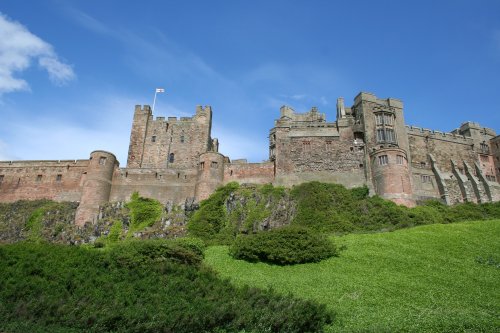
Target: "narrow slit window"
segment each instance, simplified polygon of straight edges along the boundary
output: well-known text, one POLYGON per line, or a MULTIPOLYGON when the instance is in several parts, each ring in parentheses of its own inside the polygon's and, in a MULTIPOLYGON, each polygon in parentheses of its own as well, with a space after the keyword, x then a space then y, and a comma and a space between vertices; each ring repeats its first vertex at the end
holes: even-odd
POLYGON ((169 163, 173 163, 175 159, 175 157, 174 153, 170 153, 169 158, 169 163))
POLYGON ((37 182, 41 182, 42 178, 42 175, 37 175, 36 180, 37 182))
POLYGON ((0 175, 0 185, 2 183, 4 179, 4 175, 0 175))
POLYGON ((152 136, 151 141, 152 142, 156 142, 156 136, 152 136))
POLYGON ((101 156, 99 160, 99 165, 105 165, 106 163, 106 159, 108 158, 101 156))
POLYGON ((396 164, 403 165, 404 163, 404 157, 401 155, 397 155, 396 158, 396 164))
POLYGON ((56 182, 61 182, 62 180, 62 174, 58 174, 56 177, 56 182))

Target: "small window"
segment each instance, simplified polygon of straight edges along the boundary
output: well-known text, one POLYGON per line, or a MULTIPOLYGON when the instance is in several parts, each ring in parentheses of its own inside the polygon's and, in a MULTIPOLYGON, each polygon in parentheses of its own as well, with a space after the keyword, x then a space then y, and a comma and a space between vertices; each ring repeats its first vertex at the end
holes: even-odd
POLYGON ((107 158, 102 156, 101 156, 99 160, 99 165, 105 165, 106 161, 107 158))
POLYGON ((387 125, 393 125, 393 116, 390 114, 384 114, 384 124, 387 125))
POLYGON ((37 175, 36 180, 38 182, 40 182, 42 179, 42 175, 37 175))
POLYGON ((420 166, 421 168, 425 168, 426 166, 426 162, 420 162, 420 166))
POLYGON ((183 143, 185 142, 185 138, 184 135, 181 135, 180 138, 180 142, 183 143))
POLYGON ((56 177, 56 182, 61 182, 62 180, 62 174, 58 174, 56 177))
POLYGON ((421 179, 422 183, 431 183, 431 176, 427 175, 421 175, 421 179))
POLYGON ((384 129, 377 129, 377 142, 384 142, 385 140, 385 133, 384 129))
POLYGON ((4 175, 0 175, 0 185, 2 183, 4 179, 4 175))
POLYGON ((168 159, 169 163, 173 163, 175 158, 174 153, 170 153, 169 156, 169 161, 168 159))
MULTIPOLYGON (((230 176, 234 175, 233 174, 233 170, 230 170, 230 176)), ((1 181, 0 180, 0 182, 1 182, 1 181)))
POLYGON ((400 155, 397 155, 396 158, 396 164, 403 165, 404 163, 404 156, 400 155))
POLYGON ((326 143, 326 145, 331 145, 332 143, 332 141, 331 140, 327 140, 326 143))
POLYGON ((395 138, 395 134, 393 129, 386 129, 385 131, 386 137, 386 141, 390 142, 394 142, 396 141, 395 138))
POLYGON ((205 165, 205 163, 204 162, 200 162, 200 170, 203 170, 205 165))
POLYGON ((156 142, 156 136, 152 136, 151 138, 151 142, 156 142))
POLYGON ((214 161, 212 161, 211 164, 211 168, 218 168, 218 163, 214 161))
POLYGON ((382 155, 378 157, 379 165, 387 165, 388 163, 388 156, 386 155, 382 155))

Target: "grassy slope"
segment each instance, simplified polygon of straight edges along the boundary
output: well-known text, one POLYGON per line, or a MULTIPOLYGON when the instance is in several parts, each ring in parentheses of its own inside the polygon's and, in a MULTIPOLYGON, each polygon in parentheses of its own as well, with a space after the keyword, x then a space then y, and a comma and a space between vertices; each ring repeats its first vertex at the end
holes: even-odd
POLYGON ((389 233, 367 234, 353 234, 333 239, 337 244, 348 246, 338 258, 332 258, 319 263, 285 267, 273 266, 261 263, 254 264, 232 259, 227 253, 227 247, 221 246, 210 247, 206 253, 206 262, 238 285, 246 284, 261 287, 271 287, 277 291, 319 301, 337 313, 336 323, 328 331, 371 331, 375 332, 392 331, 445 331, 454 332, 467 330, 474 331, 494 331, 500 327, 500 297, 498 292, 500 284, 500 269, 476 262, 476 258, 492 256, 500 262, 500 220, 424 226, 389 233))

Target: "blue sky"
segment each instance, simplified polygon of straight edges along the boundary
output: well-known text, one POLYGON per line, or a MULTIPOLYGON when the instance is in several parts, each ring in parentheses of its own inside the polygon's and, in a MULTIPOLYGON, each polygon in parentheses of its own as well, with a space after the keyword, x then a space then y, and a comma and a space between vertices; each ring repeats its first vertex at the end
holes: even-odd
POLYGON ((327 114, 327 120, 335 121, 336 99, 342 95, 349 106, 359 91, 369 91, 382 98, 393 97, 404 100, 406 123, 448 132, 466 121, 475 121, 500 132, 500 105, 496 100, 500 95, 500 0, 404 1, 237 0, 185 1, 0 0, 0 160, 23 159, 86 159, 92 150, 102 149, 114 152, 125 167, 134 104, 152 104, 155 87, 165 88, 166 93, 158 96, 155 116, 191 116, 197 104, 213 106, 213 136, 220 139, 220 151, 232 158, 245 158, 258 162, 268 158, 267 135, 283 104, 289 105, 299 112, 306 112, 314 105, 327 114))

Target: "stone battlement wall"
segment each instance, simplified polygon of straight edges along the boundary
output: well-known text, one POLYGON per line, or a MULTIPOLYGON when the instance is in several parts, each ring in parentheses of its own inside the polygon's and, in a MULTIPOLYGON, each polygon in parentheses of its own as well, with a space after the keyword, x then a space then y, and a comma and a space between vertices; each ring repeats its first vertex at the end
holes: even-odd
POLYGON ((169 169, 139 169, 125 168, 114 171, 110 201, 128 201, 133 192, 137 191, 142 196, 156 199, 163 203, 172 202, 176 204, 183 204, 187 198, 194 197, 195 188, 197 177, 197 169, 185 169, 181 170, 169 169))
POLYGON ((412 135, 428 137, 433 139, 447 141, 452 143, 467 144, 473 144, 473 139, 459 134, 443 132, 419 127, 411 126, 406 125, 406 128, 408 135, 412 135))
POLYGON ((235 181, 239 183, 246 183, 263 184, 270 183, 274 181, 274 162, 264 162, 262 163, 235 163, 225 164, 224 169, 224 184, 230 182, 235 181))
POLYGON ((4 161, 0 162, 0 202, 11 202, 19 200, 26 200, 49 199, 57 201, 79 201, 81 196, 81 187, 85 178, 87 170, 89 164, 89 160, 70 160, 48 161, 18 161, 8 162, 4 161))

